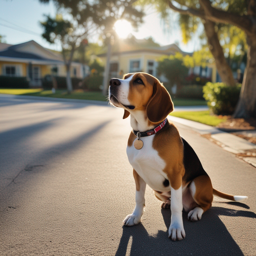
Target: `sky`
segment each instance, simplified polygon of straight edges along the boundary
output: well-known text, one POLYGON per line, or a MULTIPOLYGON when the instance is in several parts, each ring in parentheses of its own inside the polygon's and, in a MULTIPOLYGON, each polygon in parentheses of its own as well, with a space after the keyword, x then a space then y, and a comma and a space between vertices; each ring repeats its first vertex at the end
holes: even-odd
MULTIPOLYGON (((44 21, 44 13, 55 17, 56 11, 55 6, 50 1, 50 4, 40 4, 38 0, 0 0, 0 35, 5 36, 5 41, 10 44, 17 44, 32 40, 47 48, 55 50, 60 50, 60 46, 50 44, 41 37, 43 30, 41 27, 39 21, 44 21)), ((173 21, 168 33, 164 33, 163 23, 157 13, 152 9, 149 10, 144 18, 144 22, 138 29, 138 31, 133 31, 132 34, 140 39, 152 36, 155 41, 161 45, 165 45, 178 42, 180 47, 183 51, 190 52, 197 50, 199 45, 199 41, 196 37, 186 45, 182 43, 181 35, 179 27, 173 21)), ((88 42, 97 42, 97 37, 88 42)), ((175 15, 174 13, 170 20, 175 20, 175 15)))

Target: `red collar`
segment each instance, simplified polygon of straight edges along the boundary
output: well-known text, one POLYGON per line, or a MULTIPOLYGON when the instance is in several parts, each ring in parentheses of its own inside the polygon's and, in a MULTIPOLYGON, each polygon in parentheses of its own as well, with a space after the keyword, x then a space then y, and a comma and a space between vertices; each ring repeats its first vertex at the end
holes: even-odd
POLYGON ((151 135, 155 134, 161 130, 166 124, 167 122, 167 117, 164 121, 153 129, 145 131, 146 132, 141 132, 133 130, 133 132, 136 136, 141 137, 151 136, 151 135))

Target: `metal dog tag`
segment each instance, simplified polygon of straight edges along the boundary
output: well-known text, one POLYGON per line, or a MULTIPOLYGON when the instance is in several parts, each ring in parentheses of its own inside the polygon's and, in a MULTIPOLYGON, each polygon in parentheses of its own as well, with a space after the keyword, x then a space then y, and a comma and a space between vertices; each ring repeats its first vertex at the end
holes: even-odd
POLYGON ((143 148, 144 143, 142 142, 144 141, 140 140, 140 132, 138 132, 137 136, 137 140, 135 140, 134 145, 135 149, 140 150, 142 148, 143 148))

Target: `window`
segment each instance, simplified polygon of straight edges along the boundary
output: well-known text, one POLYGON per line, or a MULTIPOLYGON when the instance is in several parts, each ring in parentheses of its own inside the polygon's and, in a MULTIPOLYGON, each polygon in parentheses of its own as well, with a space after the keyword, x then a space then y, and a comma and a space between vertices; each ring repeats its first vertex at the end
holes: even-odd
POLYGON ((14 66, 5 66, 5 75, 8 76, 15 76, 16 74, 16 67, 14 66))
POLYGON ((110 63, 110 67, 109 74, 111 78, 116 77, 118 77, 118 62, 112 62, 114 63, 110 63))
POLYGON ((152 60, 148 60, 147 63, 147 73, 152 74, 150 75, 155 75, 155 68, 156 70, 155 66, 155 62, 152 60))
POLYGON ((128 72, 137 72, 141 70, 140 65, 140 60, 130 60, 130 71, 128 72))
POLYGON ((73 74, 75 78, 77 74, 77 71, 75 67, 73 69, 73 74))
POLYGON ((53 66, 51 69, 52 76, 53 75, 58 75, 58 67, 57 66, 53 66))

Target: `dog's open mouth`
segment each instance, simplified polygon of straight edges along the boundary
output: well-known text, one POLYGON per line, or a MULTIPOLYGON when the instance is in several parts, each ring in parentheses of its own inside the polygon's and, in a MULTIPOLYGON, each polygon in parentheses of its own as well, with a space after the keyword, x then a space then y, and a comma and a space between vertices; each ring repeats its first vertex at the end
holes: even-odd
POLYGON ((136 107, 132 105, 125 105, 118 101, 116 97, 112 95, 110 97, 110 101, 114 106, 119 107, 120 107, 120 105, 128 109, 133 109, 136 107))

